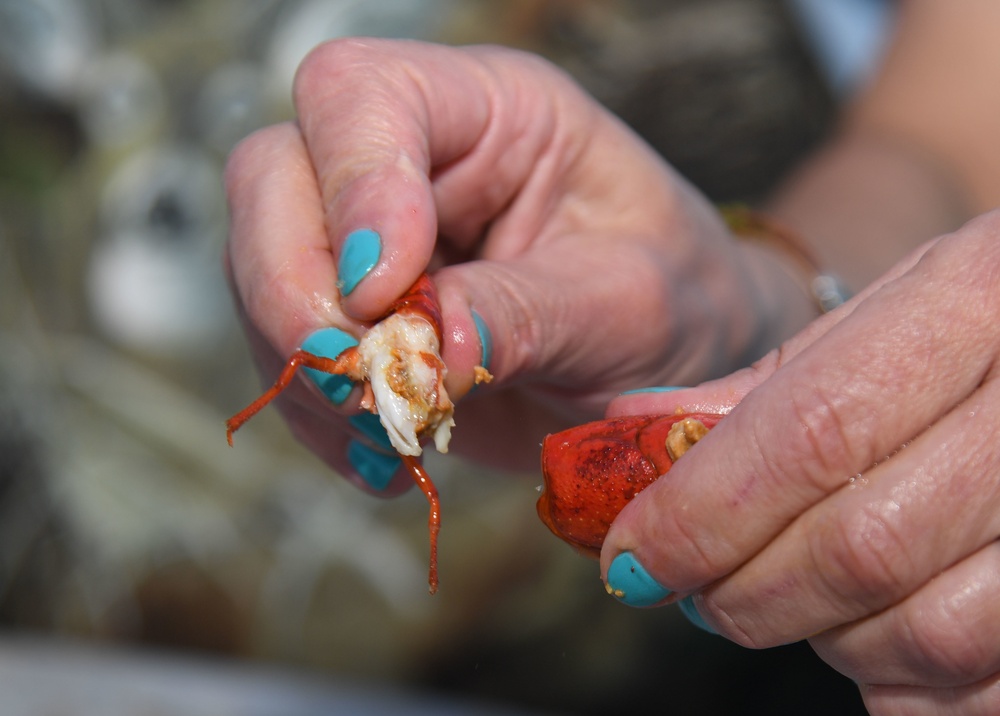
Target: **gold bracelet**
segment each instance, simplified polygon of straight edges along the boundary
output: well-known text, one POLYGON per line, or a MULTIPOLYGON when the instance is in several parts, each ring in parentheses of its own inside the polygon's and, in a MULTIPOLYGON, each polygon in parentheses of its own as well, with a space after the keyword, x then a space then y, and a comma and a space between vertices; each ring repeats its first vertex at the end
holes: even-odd
POLYGON ((849 299, 851 294, 836 277, 822 270, 814 256, 800 236, 770 217, 743 205, 726 205, 718 207, 731 233, 742 239, 755 241, 777 248, 803 267, 803 272, 810 276, 809 289, 817 306, 823 314, 831 311, 849 299))

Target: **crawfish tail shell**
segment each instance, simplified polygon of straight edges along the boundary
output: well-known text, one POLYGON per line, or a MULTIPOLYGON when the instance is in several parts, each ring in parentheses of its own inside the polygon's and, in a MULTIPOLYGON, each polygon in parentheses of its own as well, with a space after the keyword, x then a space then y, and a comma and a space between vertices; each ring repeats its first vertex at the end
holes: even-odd
POLYGON ((707 428, 712 429, 722 416, 714 414, 698 413, 686 413, 666 416, 660 416, 651 421, 637 432, 636 439, 640 450, 656 467, 658 476, 666 473, 673 464, 665 446, 669 432, 677 423, 689 419, 700 421, 707 428))
POLYGON ((597 557, 609 528, 616 516, 634 496, 670 469, 672 462, 665 448, 667 433, 674 424, 687 418, 698 419, 711 429, 722 416, 692 413, 664 416, 629 416, 589 423, 547 436, 543 444, 542 465, 545 486, 537 504, 538 515, 554 534, 588 556, 597 557))
POLYGON ((411 287, 398 299, 392 304, 387 312, 386 316, 398 313, 408 313, 421 315, 434 327, 439 343, 442 341, 442 316, 436 287, 428 274, 422 273, 411 287))
POLYGON ((659 475, 654 464, 643 455, 636 442, 637 433, 654 418, 647 416, 632 416, 578 426, 546 437, 542 452, 542 469, 545 482, 544 491, 537 504, 539 516, 555 535, 589 556, 597 556, 612 521, 630 499, 659 475))

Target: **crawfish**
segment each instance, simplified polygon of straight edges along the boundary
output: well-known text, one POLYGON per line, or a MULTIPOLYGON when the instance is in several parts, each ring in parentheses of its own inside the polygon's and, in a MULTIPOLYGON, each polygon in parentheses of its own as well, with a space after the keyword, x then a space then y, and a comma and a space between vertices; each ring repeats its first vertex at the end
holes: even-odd
POLYGON ((598 557, 610 525, 621 510, 642 490, 668 471, 677 460, 724 416, 705 413, 680 413, 673 415, 627 416, 584 424, 545 437, 542 451, 542 468, 545 484, 544 490, 537 503, 538 515, 553 533, 587 556, 598 557))
MULTIPOLYGON (((429 521, 430 559, 428 580, 431 594, 438 588, 437 544, 440 527, 440 501, 437 489, 417 458, 422 452, 420 439, 431 436, 438 451, 447 452, 453 421, 454 406, 444 387, 446 368, 440 356, 442 321, 436 289, 428 275, 422 274, 413 285, 362 338, 357 346, 349 348, 334 359, 322 357, 300 349, 294 352, 274 384, 252 403, 227 421, 227 438, 231 446, 234 432, 276 397, 289 385, 298 369, 304 367, 328 373, 344 375, 362 384, 361 407, 378 415, 405 467, 427 499, 430 507, 429 521)), ((484 368, 476 367, 476 382, 488 381, 490 377, 484 368)))

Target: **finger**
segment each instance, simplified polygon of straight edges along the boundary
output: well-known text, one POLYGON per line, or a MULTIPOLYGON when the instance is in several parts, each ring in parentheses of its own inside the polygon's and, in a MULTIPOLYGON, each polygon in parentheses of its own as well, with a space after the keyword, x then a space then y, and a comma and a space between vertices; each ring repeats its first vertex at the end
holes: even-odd
POLYGON ((345 309, 362 319, 376 319, 394 298, 401 294, 428 265, 439 231, 468 252, 492 222, 527 182, 550 139, 552 124, 546 117, 551 104, 544 92, 530 92, 531 83, 513 83, 506 68, 531 62, 534 77, 555 74, 540 62, 513 52, 496 49, 457 49, 419 43, 350 39, 325 43, 307 57, 296 76, 294 96, 303 132, 316 170, 334 252, 338 256, 347 235, 357 229, 373 229, 380 238, 380 253, 362 281, 344 297, 345 309))
POLYGON ((944 572, 900 603, 872 617, 828 631, 811 639, 812 646, 826 662, 858 683, 949 688, 973 684, 1000 672, 1000 613, 996 608, 996 595, 1000 588, 1000 544, 995 541, 944 572))
POLYGON ((310 160, 300 133, 293 124, 285 124, 259 131, 242 142, 231 155, 226 170, 226 184, 230 207, 230 232, 227 247, 228 270, 241 310, 279 355, 286 357, 313 331, 322 327, 335 326, 358 334, 361 326, 344 315, 337 302, 336 269, 326 232, 318 188, 310 160))
POLYGON ((993 438, 1000 423, 1000 388, 993 380, 903 449, 808 510, 743 566, 705 590, 698 604, 700 613, 723 633, 747 645, 759 647, 789 642, 876 614, 911 595, 944 571, 993 541, 1000 532, 1000 457, 993 438))
POLYGON ((977 683, 966 686, 940 689, 931 687, 911 686, 862 685, 861 692, 866 707, 872 716, 992 716, 1000 712, 1000 674, 995 674, 977 683))
POLYGON ((677 591, 695 590, 727 574, 755 554, 799 515, 926 428, 974 390, 986 374, 997 351, 996 339, 984 336, 977 327, 990 324, 993 303, 988 271, 969 271, 967 256, 977 254, 980 268, 1000 258, 994 238, 996 219, 976 223, 932 247, 909 272, 881 287, 856 306, 850 315, 776 369, 763 387, 752 392, 671 471, 669 480, 658 480, 628 505, 611 528, 602 556, 603 571, 618 553, 630 549, 664 587, 677 591))

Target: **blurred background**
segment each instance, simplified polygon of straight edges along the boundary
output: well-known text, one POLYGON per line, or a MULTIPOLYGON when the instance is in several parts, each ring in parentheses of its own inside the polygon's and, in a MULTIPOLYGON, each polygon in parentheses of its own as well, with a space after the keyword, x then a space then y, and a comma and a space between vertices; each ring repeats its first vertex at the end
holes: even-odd
POLYGON ((755 200, 830 129, 837 104, 861 80, 889 17, 883 4, 866 0, 213 0, 0 0, 0 682, 7 714, 396 713, 606 713, 638 708, 696 714, 766 713, 863 714, 852 684, 823 666, 805 645, 752 653, 695 630, 675 610, 631 611, 606 598, 595 566, 553 538, 534 516, 540 475, 498 475, 430 456, 443 500, 440 593, 426 594, 426 503, 417 492, 385 502, 351 489, 294 443, 274 411, 266 411, 241 431, 235 450, 226 447, 223 420, 256 396, 260 387, 235 322, 219 265, 227 218, 220 171, 233 144, 257 127, 292 117, 289 85, 300 58, 325 38, 358 34, 418 38, 450 43, 497 42, 536 51, 566 68, 716 201, 755 200))

